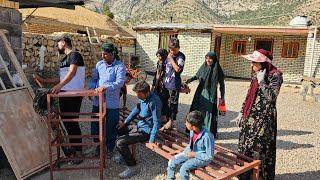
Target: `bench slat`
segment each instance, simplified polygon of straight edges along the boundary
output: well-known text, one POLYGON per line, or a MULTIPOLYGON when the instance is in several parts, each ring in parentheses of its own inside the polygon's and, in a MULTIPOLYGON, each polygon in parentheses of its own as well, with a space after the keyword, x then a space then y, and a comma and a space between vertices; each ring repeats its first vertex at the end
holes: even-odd
MULTIPOLYGON (((192 171, 195 175, 203 179, 229 179, 245 172, 252 169, 254 173, 254 180, 258 179, 260 160, 255 160, 251 158, 223 147, 216 144, 214 149, 215 153, 214 160, 208 166, 201 168, 192 171)), ((165 158, 169 160, 175 155, 183 151, 189 142, 189 137, 182 133, 175 130, 167 130, 163 132, 158 132, 157 140, 158 138, 157 146, 152 146, 146 142, 146 147, 156 153, 165 158)), ((124 120, 128 116, 129 112, 127 109, 120 114, 120 119, 124 120)), ((137 118, 132 122, 137 124, 137 118)))

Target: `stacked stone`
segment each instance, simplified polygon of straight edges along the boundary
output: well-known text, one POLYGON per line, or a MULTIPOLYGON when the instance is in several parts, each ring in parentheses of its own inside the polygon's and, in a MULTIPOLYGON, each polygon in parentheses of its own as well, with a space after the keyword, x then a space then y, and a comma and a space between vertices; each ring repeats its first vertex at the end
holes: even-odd
MULTIPOLYGON (((58 51, 58 47, 56 39, 62 35, 61 33, 57 33, 49 35, 41 34, 23 33, 23 41, 22 45, 23 51, 23 64, 27 64, 30 68, 30 66, 34 68, 39 67, 40 59, 39 52, 40 54, 40 49, 41 45, 45 46, 46 50, 44 60, 44 71, 57 71, 59 68, 59 63, 61 59, 65 55, 60 55, 58 51)), ((80 52, 84 58, 84 62, 86 67, 89 71, 86 71, 86 76, 90 75, 91 71, 90 70, 94 67, 96 61, 95 56, 95 48, 91 46, 88 39, 85 35, 77 34, 71 34, 67 34, 71 37, 72 41, 73 49, 80 52)))
MULTIPOLYGON (((29 68, 30 67, 35 68, 39 67, 40 62, 40 58, 39 54, 40 52, 40 48, 42 45, 46 48, 44 60, 44 71, 58 71, 59 67, 59 63, 64 55, 60 55, 58 51, 58 45, 56 40, 63 35, 68 35, 72 40, 73 49, 81 53, 84 59, 86 70, 86 77, 91 76, 91 72, 95 65, 97 61, 101 59, 101 44, 91 44, 88 37, 84 34, 72 33, 54 33, 49 35, 47 34, 40 34, 23 32, 23 41, 22 45, 23 53, 23 64, 27 64, 29 68)), ((102 36, 100 39, 101 43, 108 42, 114 43, 119 49, 121 57, 121 48, 127 46, 134 47, 135 40, 132 38, 122 38, 106 36, 102 36)))

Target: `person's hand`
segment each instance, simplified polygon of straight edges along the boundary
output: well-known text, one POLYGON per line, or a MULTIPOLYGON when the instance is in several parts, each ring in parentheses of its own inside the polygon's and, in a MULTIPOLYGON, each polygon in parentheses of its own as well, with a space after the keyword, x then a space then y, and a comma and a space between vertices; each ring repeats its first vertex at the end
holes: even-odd
POLYGON ((118 129, 121 129, 127 126, 126 125, 123 121, 120 121, 119 124, 118 129))
POLYGON ((170 51, 167 57, 168 62, 171 64, 174 62, 173 55, 172 51, 171 53, 170 51))
POLYGON ((188 151, 187 156, 189 159, 195 158, 196 153, 194 152, 189 152, 188 151))
POLYGON ((187 84, 191 83, 191 80, 189 79, 184 79, 184 83, 187 84))
POLYGON ((64 86, 60 84, 55 85, 52 89, 51 92, 51 93, 56 94, 60 92, 62 87, 64 86))
POLYGON ((242 119, 242 114, 240 111, 236 119, 236 123, 238 127, 240 127, 242 119))
POLYGON ((185 77, 181 79, 183 80, 181 81, 186 82, 187 80, 187 78, 185 77))
POLYGON ((168 58, 168 62, 171 64, 175 63, 174 62, 174 59, 172 58, 168 58))
POLYGON ((190 79, 184 78, 183 77, 183 81, 182 79, 183 83, 188 84, 190 83, 189 80, 190 79))
POLYGON ((99 93, 100 93, 106 90, 106 87, 105 87, 101 86, 103 87, 99 87, 94 90, 99 93))
POLYGON ((264 78, 266 73, 266 69, 262 70, 260 70, 257 74, 257 79, 259 84, 262 82, 264 82, 264 78))
POLYGON ((225 99, 224 98, 220 98, 219 102, 220 100, 220 102, 218 103, 223 104, 225 103, 225 99))
POLYGON ((37 74, 33 74, 33 77, 35 81, 41 89, 42 88, 44 87, 43 83, 46 81, 38 75, 37 74))
POLYGON ((41 83, 44 83, 46 81, 44 79, 37 74, 33 74, 33 76, 32 74, 33 78, 41 83))

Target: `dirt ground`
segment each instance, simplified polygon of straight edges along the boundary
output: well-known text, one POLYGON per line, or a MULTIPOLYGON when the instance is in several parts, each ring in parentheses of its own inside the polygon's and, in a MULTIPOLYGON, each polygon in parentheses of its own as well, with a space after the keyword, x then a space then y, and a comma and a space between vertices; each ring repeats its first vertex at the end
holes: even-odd
MULTIPOLYGON (((316 103, 311 101, 303 101, 299 93, 299 89, 293 85, 284 84, 281 89, 277 104, 278 112, 278 127, 277 150, 276 179, 293 180, 303 179, 308 180, 316 180, 320 179, 320 122, 320 102, 316 103)), ((219 117, 218 134, 217 144, 235 150, 237 149, 238 137, 239 131, 234 120, 237 116, 246 94, 250 82, 228 79, 226 82, 226 100, 228 111, 226 115, 219 117)), ((139 180, 144 179, 166 179, 166 173, 167 161, 139 144, 137 153, 138 165, 140 173, 131 179, 139 180)), ((189 109, 197 83, 191 83, 192 94, 181 94, 179 102, 179 112, 177 126, 179 130, 184 131, 184 126, 183 119, 189 109)), ((89 180, 98 179, 98 174, 96 170, 84 171, 83 170, 64 173, 55 173, 55 179, 67 180, 68 179, 82 179, 89 180)), ((120 173, 124 166, 119 166, 115 164, 108 159, 105 174, 106 179, 118 179, 116 174, 120 173)), ((16 179, 10 169, 0 169, 0 179, 16 179)), ((136 104, 137 99, 132 91, 132 84, 128 88, 128 106, 131 107, 136 104)), ((28 179, 35 180, 49 179, 48 169, 28 179)), ((89 100, 84 100, 82 110, 89 110, 91 106, 89 100)), ((89 124, 81 124, 82 132, 87 134, 90 130, 89 124)), ((95 162, 86 162, 82 164, 89 164, 95 162)), ((192 179, 197 179, 193 176, 192 179)))

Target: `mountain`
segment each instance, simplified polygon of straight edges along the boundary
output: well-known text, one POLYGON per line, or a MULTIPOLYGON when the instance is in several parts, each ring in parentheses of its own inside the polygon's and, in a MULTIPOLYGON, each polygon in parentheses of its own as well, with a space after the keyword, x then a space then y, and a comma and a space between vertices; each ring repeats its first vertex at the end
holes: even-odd
POLYGON ((298 15, 305 15, 309 17, 313 24, 320 25, 320 0, 93 0, 93 1, 102 3, 103 2, 109 6, 111 11, 115 15, 115 20, 123 25, 128 25, 132 26, 144 23, 169 22, 171 16, 174 23, 208 23, 231 24, 265 25, 287 25, 292 18, 298 15))

